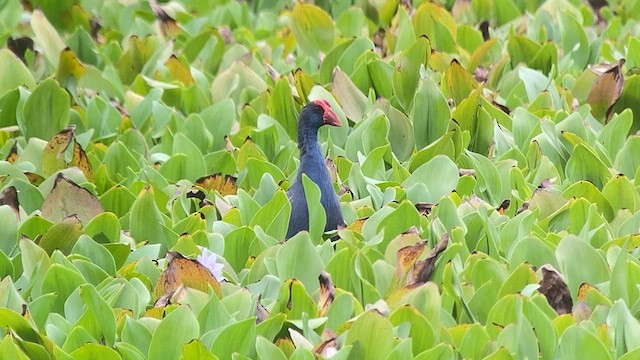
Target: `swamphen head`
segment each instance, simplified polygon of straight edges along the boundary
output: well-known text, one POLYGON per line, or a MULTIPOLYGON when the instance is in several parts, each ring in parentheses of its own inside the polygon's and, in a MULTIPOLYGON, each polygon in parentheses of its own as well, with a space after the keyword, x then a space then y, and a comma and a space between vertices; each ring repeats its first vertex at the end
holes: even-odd
MULTIPOLYGON (((326 215, 325 231, 333 230, 344 224, 339 201, 333 188, 331 179, 326 166, 317 137, 318 130, 322 125, 340 126, 340 121, 326 100, 318 99, 307 104, 300 113, 298 125, 298 146, 300 150, 300 164, 297 176, 287 194, 292 206, 289 227, 285 238, 289 238, 300 231, 309 229, 309 222, 308 207, 302 183, 302 174, 306 174, 321 190, 321 203, 324 208, 326 215)), ((311 206, 319 206, 320 204, 314 204, 311 206)))
POLYGON ((341 124, 339 119, 332 109, 327 101, 323 99, 319 99, 311 102, 303 108, 299 116, 298 130, 299 136, 299 146, 304 143, 305 139, 300 137, 301 131, 312 130, 318 130, 322 125, 340 126, 341 124))

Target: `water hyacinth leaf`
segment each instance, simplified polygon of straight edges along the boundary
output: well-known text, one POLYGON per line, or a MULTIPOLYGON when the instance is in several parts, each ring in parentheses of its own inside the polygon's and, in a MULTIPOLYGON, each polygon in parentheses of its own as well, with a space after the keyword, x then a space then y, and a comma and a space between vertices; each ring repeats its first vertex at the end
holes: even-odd
POLYGON ((558 350, 559 355, 566 359, 580 359, 585 357, 595 357, 601 359, 610 359, 610 356, 606 346, 591 332, 577 325, 572 325, 565 330, 563 334, 559 339, 558 350), (581 346, 576 346, 576 344, 581 344, 581 346))
POLYGON ((221 329, 219 333, 215 339, 211 348, 211 352, 220 359, 227 359, 232 358, 232 354, 236 353, 245 354, 248 356, 252 355, 255 349, 256 335, 256 327, 255 318, 249 318, 247 319, 233 323, 221 329))
POLYGON ((429 40, 425 37, 419 37, 413 45, 401 53, 397 61, 395 71, 393 74, 393 88, 397 98, 402 107, 406 110, 410 110, 415 96, 417 87, 420 79, 419 74, 420 67, 427 64, 428 55, 431 50, 429 40))
POLYGON ((594 184, 597 188, 602 188, 611 175, 611 173, 608 168, 598 156, 590 149, 585 145, 579 144, 574 148, 573 153, 566 165, 565 172, 568 180, 574 182, 582 180, 587 180, 594 184))
POLYGON ((31 73, 15 54, 14 54, 8 49, 4 48, 0 50, 0 67, 7 70, 0 73, 0 96, 4 96, 8 91, 16 88, 19 86, 25 86, 28 88, 35 88, 35 81, 31 73))
POLYGON ((52 264, 48 269, 42 281, 42 293, 51 293, 55 292, 58 295, 52 308, 52 312, 64 314, 64 305, 69 297, 78 287, 86 282, 82 275, 77 271, 60 264, 52 264))
POLYGON ((606 281, 609 277, 609 270, 602 256, 593 248, 587 243, 572 235, 563 238, 558 245, 556 251, 556 255, 560 267, 560 271, 564 276, 569 289, 572 293, 572 298, 576 299, 577 290, 582 283, 597 284, 606 281), (572 260, 578 257, 584 261, 578 262, 572 260))
POLYGON ((327 13, 315 5, 302 3, 298 3, 293 7, 292 18, 292 31, 297 44, 300 48, 308 54, 313 56, 317 55, 319 51, 326 53, 331 49, 334 41, 334 29, 333 22, 327 13))
MULTIPOLYGON (((618 164, 617 157, 619 151, 628 144, 626 141, 633 122, 633 113, 629 110, 624 110, 622 113, 613 115, 611 120, 604 126, 598 137, 598 141, 604 145, 610 158, 616 160, 615 163, 618 164)), ((631 167, 629 170, 633 171, 637 167, 631 167)))
POLYGON ((369 310, 356 319, 347 333, 345 341, 345 345, 353 345, 351 353, 355 358, 365 359, 385 359, 392 350, 396 344, 396 341, 390 321, 375 310, 369 310))
POLYGON ((129 221, 129 228, 131 236, 137 241, 146 241, 156 244, 162 244, 166 250, 171 248, 175 241, 165 229, 165 222, 156 204, 153 186, 147 185, 140 192, 131 206, 129 221))
POLYGON ((70 215, 70 216, 63 218, 48 229, 39 240, 38 245, 50 255, 56 250, 60 250, 65 254, 69 254, 78 239, 82 233, 82 224, 79 218, 75 215, 70 215))
POLYGON ((412 188, 419 184, 424 184, 429 190, 429 194, 424 194, 417 196, 416 200, 419 198, 421 202, 434 203, 438 202, 441 197, 446 195, 456 188, 459 178, 459 173, 458 166, 449 158, 443 155, 438 155, 419 167, 413 172, 409 178, 402 183, 403 187, 410 193, 412 188))
POLYGON ((42 139, 49 139, 56 133, 66 127, 69 122, 70 116, 70 111, 69 104, 70 98, 67 92, 60 87, 55 80, 48 78, 40 83, 34 90, 24 104, 23 115, 24 120, 18 123, 22 132, 26 138, 36 137, 42 139))
POLYGON ((615 113, 622 113, 624 109, 630 108, 633 112, 633 124, 631 129, 631 133, 637 132, 640 128, 640 103, 638 100, 638 93, 640 93, 640 75, 632 75, 625 79, 624 87, 617 102, 616 102, 612 111, 615 113))
POLYGON ((369 104, 369 101, 365 95, 355 86, 350 78, 338 67, 334 70, 331 84, 332 86, 332 90, 340 104, 347 118, 357 123, 363 118, 369 104))
MULTIPOLYGON (((285 193, 284 191, 277 191, 269 202, 268 202, 252 217, 250 224, 251 227, 258 225, 263 229, 265 233, 276 239, 284 239, 286 235, 286 231, 288 224, 291 208, 285 193)), ((322 225, 322 229, 319 231, 323 231, 325 225, 322 225)))
POLYGON ((157 298, 174 292, 181 285, 207 292, 210 286, 218 297, 222 296, 220 285, 209 269, 195 260, 185 258, 181 254, 172 251, 167 253, 167 267, 158 279, 156 284, 154 293, 157 298))
POLYGON ((603 188, 602 194, 608 201, 611 205, 614 212, 616 212, 621 209, 627 209, 635 213, 640 206, 640 196, 635 188, 633 183, 625 175, 618 175, 611 178, 603 188))
MULTIPOLYGON (((298 110, 292 98, 292 94, 290 85, 286 78, 282 77, 276 84, 269 99, 269 114, 281 124, 288 134, 289 138, 293 139, 297 139, 297 130, 298 110)), ((297 4, 296 7, 303 6, 302 4, 297 4)))
POLYGON ((274 344, 270 341, 259 335, 256 339, 256 351, 259 359, 264 360, 286 360, 287 358, 285 354, 274 344))
POLYGON ((183 345, 193 340, 198 338, 199 334, 197 319, 191 310, 186 306, 179 306, 165 317, 158 325, 151 338, 148 351, 148 358, 161 358, 169 360, 178 359, 183 345))
POLYGON ((417 36, 426 37, 433 43, 433 48, 443 52, 456 53, 455 41, 457 27, 454 19, 450 13, 442 7, 434 3, 423 2, 416 10, 412 17, 412 22, 417 36))
POLYGON ((288 278, 298 279, 311 294, 319 288, 318 278, 324 269, 324 265, 307 232, 301 232, 288 240, 279 250, 276 257, 276 264, 278 275, 281 279, 290 279, 288 278))
POLYGON ((47 60, 54 68, 58 68, 60 53, 64 50, 65 46, 58 33, 48 20, 44 13, 38 9, 33 12, 31 19, 31 26, 35 35, 35 42, 42 50, 47 60))
MULTIPOLYGON (((325 228, 327 216, 325 212, 324 206, 307 206, 308 211, 309 227, 308 233, 310 238, 314 241, 321 239, 325 228)), ((303 189, 307 204, 318 204, 321 200, 321 194, 320 189, 305 173, 302 176, 303 189)))
POLYGON ((60 59, 56 75, 56 79, 63 87, 71 86, 75 86, 86 71, 83 65, 71 49, 67 47, 60 52, 60 59))
POLYGON ((397 157, 399 161, 404 161, 410 157, 415 147, 414 134, 412 124, 407 115, 406 115, 396 108, 388 101, 383 99, 379 99, 375 106, 383 111, 386 115, 389 121, 390 126, 389 131, 388 138, 393 154, 397 157))
POLYGON ((67 179, 61 172, 56 177, 52 191, 46 197, 41 210, 43 217, 54 222, 69 216, 74 215, 80 220, 82 224, 88 224, 91 219, 103 212, 102 206, 96 197, 89 191, 79 186, 71 180, 67 179))
POLYGON ((458 61, 454 59, 450 64, 442 79, 443 87, 443 93, 445 97, 453 99, 455 105, 459 105, 464 99, 468 97, 471 92, 478 87, 477 81, 470 75, 458 61))

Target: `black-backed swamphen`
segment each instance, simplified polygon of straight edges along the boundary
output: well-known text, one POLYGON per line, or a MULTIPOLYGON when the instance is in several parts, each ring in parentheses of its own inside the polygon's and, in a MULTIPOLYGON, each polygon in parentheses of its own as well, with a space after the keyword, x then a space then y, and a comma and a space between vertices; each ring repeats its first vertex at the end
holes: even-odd
MULTIPOLYGON (((325 231, 335 230, 339 226, 344 225, 339 200, 333 188, 331 179, 317 137, 318 130, 322 125, 340 126, 340 121, 336 115, 331 109, 327 101, 320 99, 311 102, 302 109, 298 122, 298 145, 300 153, 300 163, 297 176, 287 193, 291 206, 291 213, 289 225, 286 237, 288 239, 300 231, 309 229, 309 219, 308 206, 302 182, 302 174, 306 174, 319 188, 321 192, 321 204, 324 208, 326 215, 326 222, 325 231)), ((314 204, 311 206, 320 206, 320 204, 314 204)))

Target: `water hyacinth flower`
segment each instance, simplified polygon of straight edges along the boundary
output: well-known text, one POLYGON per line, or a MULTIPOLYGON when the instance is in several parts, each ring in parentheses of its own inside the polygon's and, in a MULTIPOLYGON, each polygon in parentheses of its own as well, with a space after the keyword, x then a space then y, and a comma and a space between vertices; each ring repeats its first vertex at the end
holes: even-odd
POLYGON ((222 273, 223 266, 225 265, 221 262, 217 262, 219 255, 218 255, 207 248, 199 246, 201 253, 196 259, 199 263, 208 268, 211 273, 216 279, 219 282, 226 280, 222 273))

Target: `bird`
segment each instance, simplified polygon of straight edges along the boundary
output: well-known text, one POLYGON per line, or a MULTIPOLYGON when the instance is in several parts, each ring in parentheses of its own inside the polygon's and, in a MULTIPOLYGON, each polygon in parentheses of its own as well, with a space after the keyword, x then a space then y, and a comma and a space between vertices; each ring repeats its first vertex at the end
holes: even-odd
POLYGON ((318 129, 324 125, 340 126, 341 122, 326 100, 320 99, 309 102, 301 111, 298 120, 298 145, 300 156, 300 163, 297 175, 293 183, 287 191, 287 196, 291 205, 291 213, 286 240, 303 230, 309 230, 309 219, 308 206, 304 191, 301 175, 305 174, 320 188, 321 196, 320 201, 326 213, 326 223, 324 231, 334 230, 345 225, 343 218, 339 200, 333 188, 331 178, 317 138, 318 129))

